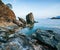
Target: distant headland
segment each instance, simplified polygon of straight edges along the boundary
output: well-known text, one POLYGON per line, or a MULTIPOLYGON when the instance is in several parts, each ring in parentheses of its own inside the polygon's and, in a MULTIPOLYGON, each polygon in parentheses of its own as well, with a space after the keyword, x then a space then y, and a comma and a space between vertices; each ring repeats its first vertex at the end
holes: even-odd
POLYGON ((50 19, 60 19, 60 16, 55 16, 57 17, 53 17, 50 19))

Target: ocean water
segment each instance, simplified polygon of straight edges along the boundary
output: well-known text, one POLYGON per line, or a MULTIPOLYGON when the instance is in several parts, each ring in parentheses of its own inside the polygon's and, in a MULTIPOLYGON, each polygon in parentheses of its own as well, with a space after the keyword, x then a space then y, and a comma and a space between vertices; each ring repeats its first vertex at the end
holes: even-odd
POLYGON ((27 27, 21 30, 20 32, 24 33, 28 35, 29 35, 35 32, 37 28, 38 29, 47 30, 51 30, 55 31, 55 32, 60 34, 60 19, 34 19, 39 22, 37 24, 36 22, 33 26, 32 24, 32 27, 27 27))

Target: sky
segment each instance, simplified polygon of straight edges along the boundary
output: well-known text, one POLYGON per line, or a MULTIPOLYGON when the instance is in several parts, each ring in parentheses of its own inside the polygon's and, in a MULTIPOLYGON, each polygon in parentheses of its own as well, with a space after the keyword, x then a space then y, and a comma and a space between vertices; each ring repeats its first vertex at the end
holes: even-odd
POLYGON ((34 17, 39 18, 37 17, 42 18, 49 18, 57 16, 60 16, 60 0, 2 0, 5 4, 10 3, 12 4, 13 8, 14 9, 12 9, 17 17, 26 17, 27 14, 31 12, 33 13, 34 17))

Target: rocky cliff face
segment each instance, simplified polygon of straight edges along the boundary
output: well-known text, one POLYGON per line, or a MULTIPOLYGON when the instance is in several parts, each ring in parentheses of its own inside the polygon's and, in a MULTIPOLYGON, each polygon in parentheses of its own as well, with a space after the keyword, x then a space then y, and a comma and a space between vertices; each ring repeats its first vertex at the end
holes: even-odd
POLYGON ((0 22, 3 21, 9 21, 7 22, 11 21, 16 20, 16 18, 14 12, 8 7, 0 0, 0 22))

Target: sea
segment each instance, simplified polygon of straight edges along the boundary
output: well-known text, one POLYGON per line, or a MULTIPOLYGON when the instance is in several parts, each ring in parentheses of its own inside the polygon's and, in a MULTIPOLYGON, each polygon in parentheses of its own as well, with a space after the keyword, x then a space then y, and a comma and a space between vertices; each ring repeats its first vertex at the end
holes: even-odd
POLYGON ((38 22, 39 23, 33 23, 35 24, 31 26, 33 27, 27 27, 21 30, 20 32, 25 34, 28 35, 29 35, 33 33, 38 29, 45 30, 51 30, 55 32, 60 34, 60 19, 42 19, 38 18, 34 20, 38 22))

